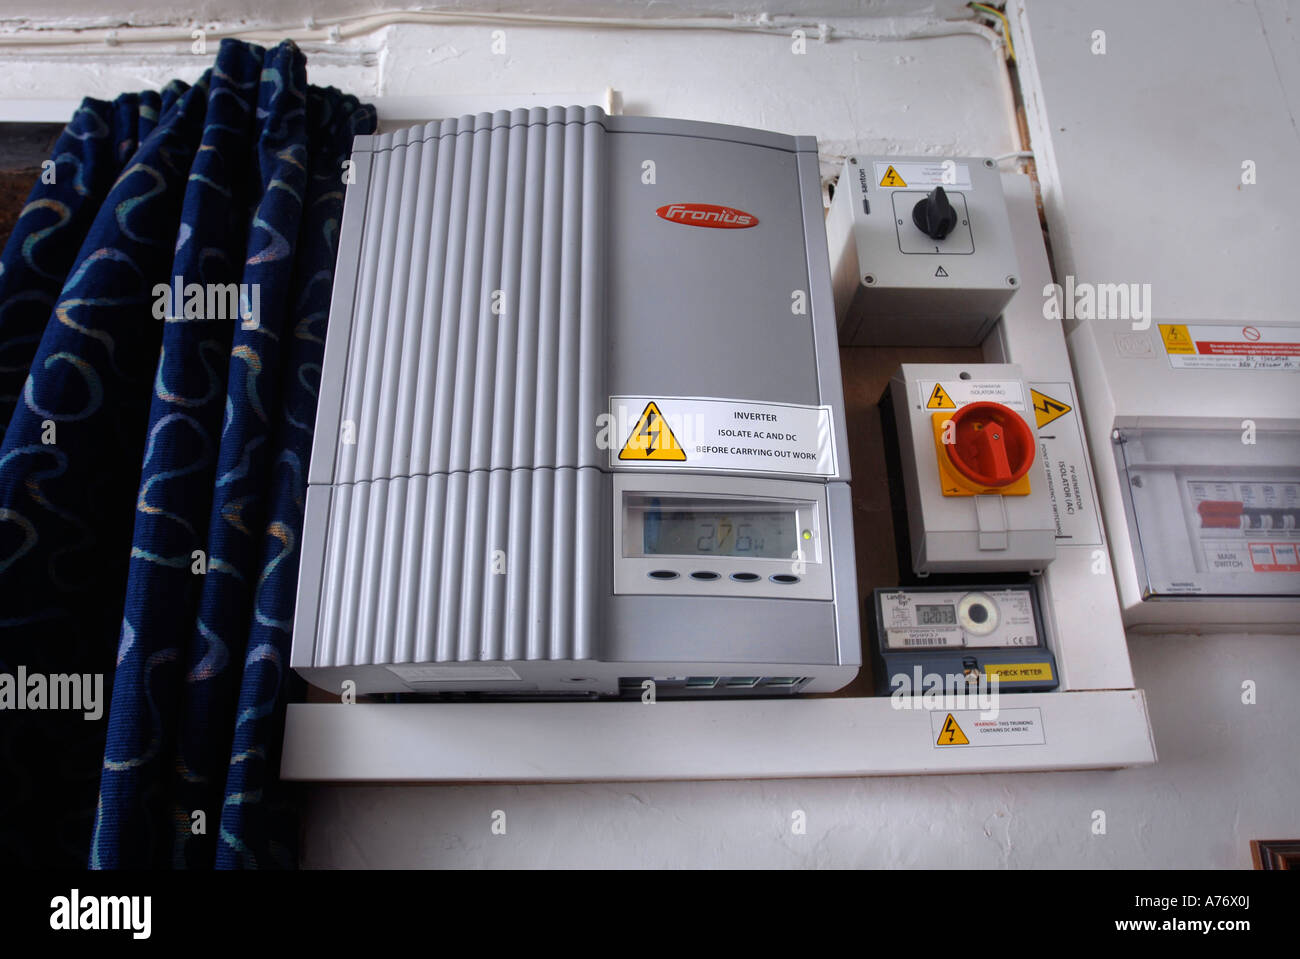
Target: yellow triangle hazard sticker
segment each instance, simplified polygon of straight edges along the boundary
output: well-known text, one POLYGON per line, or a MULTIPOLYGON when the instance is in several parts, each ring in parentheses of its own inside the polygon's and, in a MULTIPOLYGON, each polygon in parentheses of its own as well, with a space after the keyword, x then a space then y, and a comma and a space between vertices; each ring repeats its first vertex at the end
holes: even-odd
POLYGON ((618 458, 624 461, 686 461, 686 455, 656 404, 652 400, 647 405, 620 452, 618 458))
POLYGON ((925 408, 930 409, 956 409, 956 405, 952 399, 943 388, 941 384, 936 383, 925 408))
POLYGON ((881 180, 879 185, 883 187, 905 187, 908 185, 891 164, 881 180))
POLYGON ((1071 411, 1072 407, 1031 388, 1031 393, 1033 401, 1037 427, 1041 428, 1071 411))
POLYGON ((949 713, 936 741, 936 745, 940 746, 953 745, 969 745, 969 741, 951 712, 949 713))
POLYGON ((1187 326, 1179 324, 1160 324, 1159 327, 1167 353, 1172 354, 1197 354, 1197 348, 1191 337, 1187 326))

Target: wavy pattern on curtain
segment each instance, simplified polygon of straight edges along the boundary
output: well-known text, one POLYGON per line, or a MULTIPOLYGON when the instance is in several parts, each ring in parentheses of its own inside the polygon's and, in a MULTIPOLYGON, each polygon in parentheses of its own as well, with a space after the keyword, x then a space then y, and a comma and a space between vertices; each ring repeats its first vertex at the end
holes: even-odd
POLYGON ((82 104, 53 150, 54 183, 37 183, 0 263, 0 673, 104 675, 104 715, 96 720, 72 710, 0 713, 0 766, 14 783, 0 792, 0 859, 46 865, 88 860, 93 867, 261 867, 294 865, 296 823, 277 776, 304 493, 343 196, 342 167, 354 134, 374 132, 375 111, 337 90, 308 86, 304 55, 288 41, 270 50, 228 39, 198 83, 82 104))

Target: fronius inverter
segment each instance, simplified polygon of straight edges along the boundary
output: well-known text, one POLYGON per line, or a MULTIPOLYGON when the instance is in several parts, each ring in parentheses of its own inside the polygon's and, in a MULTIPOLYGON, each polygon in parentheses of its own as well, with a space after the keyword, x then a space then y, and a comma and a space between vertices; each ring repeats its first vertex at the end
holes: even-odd
POLYGON ((815 139, 676 120, 607 116, 596 107, 483 113, 356 140, 343 222, 308 490, 292 664, 309 682, 336 691, 349 679, 360 693, 409 692, 540 696, 640 694, 650 680, 658 696, 783 694, 835 690, 855 678, 861 659, 844 413, 815 139))

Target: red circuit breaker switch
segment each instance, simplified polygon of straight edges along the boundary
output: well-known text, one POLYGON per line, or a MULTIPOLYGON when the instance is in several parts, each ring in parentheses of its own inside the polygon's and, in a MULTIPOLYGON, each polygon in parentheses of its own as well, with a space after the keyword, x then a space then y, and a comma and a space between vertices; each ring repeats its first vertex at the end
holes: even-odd
POLYGON ((1197 511, 1201 519, 1201 528, 1241 529, 1244 506, 1242 502, 1212 500, 1205 500, 1197 504, 1197 511))
POLYGON ((973 402, 954 410, 936 413, 932 415, 941 488, 944 496, 975 496, 985 494, 1028 496, 1031 492, 1029 472, 1035 460, 1036 440, 1033 430, 1021 415, 1006 405, 994 402, 973 402))

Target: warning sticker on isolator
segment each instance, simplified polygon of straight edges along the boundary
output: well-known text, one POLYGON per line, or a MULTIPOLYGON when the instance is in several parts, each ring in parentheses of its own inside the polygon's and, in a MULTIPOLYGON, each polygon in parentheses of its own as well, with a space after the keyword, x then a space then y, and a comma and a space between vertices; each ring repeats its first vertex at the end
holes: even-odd
POLYGON ((874 161, 875 181, 880 188, 895 189, 942 186, 949 190, 972 190, 969 165, 949 160, 930 162, 874 161))
POLYGON ((597 439, 610 449, 610 467, 650 467, 826 476, 837 475, 831 408, 707 398, 611 396, 610 420, 597 439))
POLYGON ((1102 546, 1101 530, 1096 498, 1089 471, 1078 407, 1070 383, 1031 383, 1031 395, 1037 428, 1040 458, 1046 477, 1059 545, 1102 546))
POLYGON ((979 710, 934 711, 930 713, 934 747, 1030 745, 1045 745, 1045 735, 1040 708, 1024 708, 1001 709, 993 719, 979 710))
POLYGON ((1022 386, 1018 381, 981 381, 960 379, 949 381, 920 380, 920 394, 927 410, 955 409, 972 402, 996 402, 1021 412, 1027 411, 1022 386))

